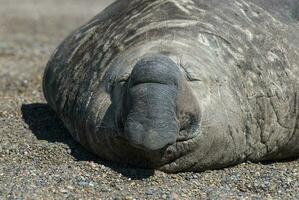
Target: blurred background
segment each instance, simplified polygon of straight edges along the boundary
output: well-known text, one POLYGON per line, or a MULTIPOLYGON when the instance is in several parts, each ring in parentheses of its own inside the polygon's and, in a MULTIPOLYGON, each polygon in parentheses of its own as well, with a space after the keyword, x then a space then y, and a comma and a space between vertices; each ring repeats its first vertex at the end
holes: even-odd
POLYGON ((59 37, 65 36, 66 32, 70 31, 85 22, 98 13, 109 4, 113 2, 113 0, 0 0, 0 28, 1 40, 2 40, 23 39, 27 40, 26 36, 31 37, 42 37, 40 38, 48 37, 49 40, 57 40, 62 39, 59 37))
POLYGON ((40 97, 42 100, 41 85, 41 80, 44 68, 50 55, 63 39, 75 29, 82 25, 114 1, 112 0, 0 0, 0 95, 5 96, 9 94, 20 94, 30 90, 36 89, 40 97))

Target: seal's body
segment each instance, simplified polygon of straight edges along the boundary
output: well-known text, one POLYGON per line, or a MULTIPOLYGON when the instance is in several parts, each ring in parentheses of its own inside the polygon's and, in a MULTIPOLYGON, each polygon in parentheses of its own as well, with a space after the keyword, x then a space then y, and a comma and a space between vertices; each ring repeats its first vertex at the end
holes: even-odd
POLYGON ((168 172, 185 171, 197 171, 220 168, 248 160, 255 161, 286 159, 299 155, 299 37, 299 2, 295 0, 277 1, 245 0, 122 0, 114 3, 85 25, 72 33, 58 48, 48 63, 45 73, 43 85, 45 97, 50 105, 58 114, 74 138, 85 147, 102 158, 146 167, 157 168, 168 172))

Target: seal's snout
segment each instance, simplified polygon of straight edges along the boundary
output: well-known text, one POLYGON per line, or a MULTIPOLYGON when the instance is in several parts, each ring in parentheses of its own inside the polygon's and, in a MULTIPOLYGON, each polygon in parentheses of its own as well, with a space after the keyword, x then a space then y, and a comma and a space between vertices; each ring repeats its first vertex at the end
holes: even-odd
POLYGON ((132 71, 127 90, 125 107, 127 115, 125 120, 124 129, 125 138, 133 145, 144 150, 157 150, 162 149, 168 145, 175 143, 180 129, 176 113, 176 105, 179 79, 183 77, 182 73, 176 64, 168 58, 163 56, 156 56, 154 57, 144 58, 137 63, 132 71))

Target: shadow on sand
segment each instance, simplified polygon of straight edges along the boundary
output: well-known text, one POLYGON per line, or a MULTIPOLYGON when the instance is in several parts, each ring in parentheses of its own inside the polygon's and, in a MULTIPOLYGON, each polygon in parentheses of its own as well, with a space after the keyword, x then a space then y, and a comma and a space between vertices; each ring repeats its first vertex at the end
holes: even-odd
POLYGON ((99 160, 99 158, 85 150, 83 147, 74 140, 63 125, 60 119, 58 119, 55 113, 47 104, 39 103, 32 104, 23 104, 21 108, 23 119, 29 126, 30 129, 36 137, 40 140, 45 140, 51 143, 59 142, 68 145, 71 150, 71 154, 76 160, 81 161, 92 161, 106 166, 128 178, 135 179, 146 179, 154 174, 154 170, 134 168, 134 167, 128 165, 99 160))

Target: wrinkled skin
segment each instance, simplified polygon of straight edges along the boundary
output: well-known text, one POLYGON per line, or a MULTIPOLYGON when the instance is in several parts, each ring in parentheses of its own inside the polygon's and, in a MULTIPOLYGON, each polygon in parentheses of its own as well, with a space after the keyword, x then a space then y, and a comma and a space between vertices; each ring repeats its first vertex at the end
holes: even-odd
POLYGON ((43 86, 46 99, 62 120, 74 138, 86 148, 103 159, 126 163, 144 167, 155 168, 168 172, 193 171, 221 168, 248 160, 253 162, 291 158, 299 155, 299 34, 299 2, 295 0, 270 0, 266 1, 258 0, 189 0, 185 1, 173 0, 123 0, 116 2, 85 25, 72 33, 56 50, 50 60, 45 71, 43 86))

